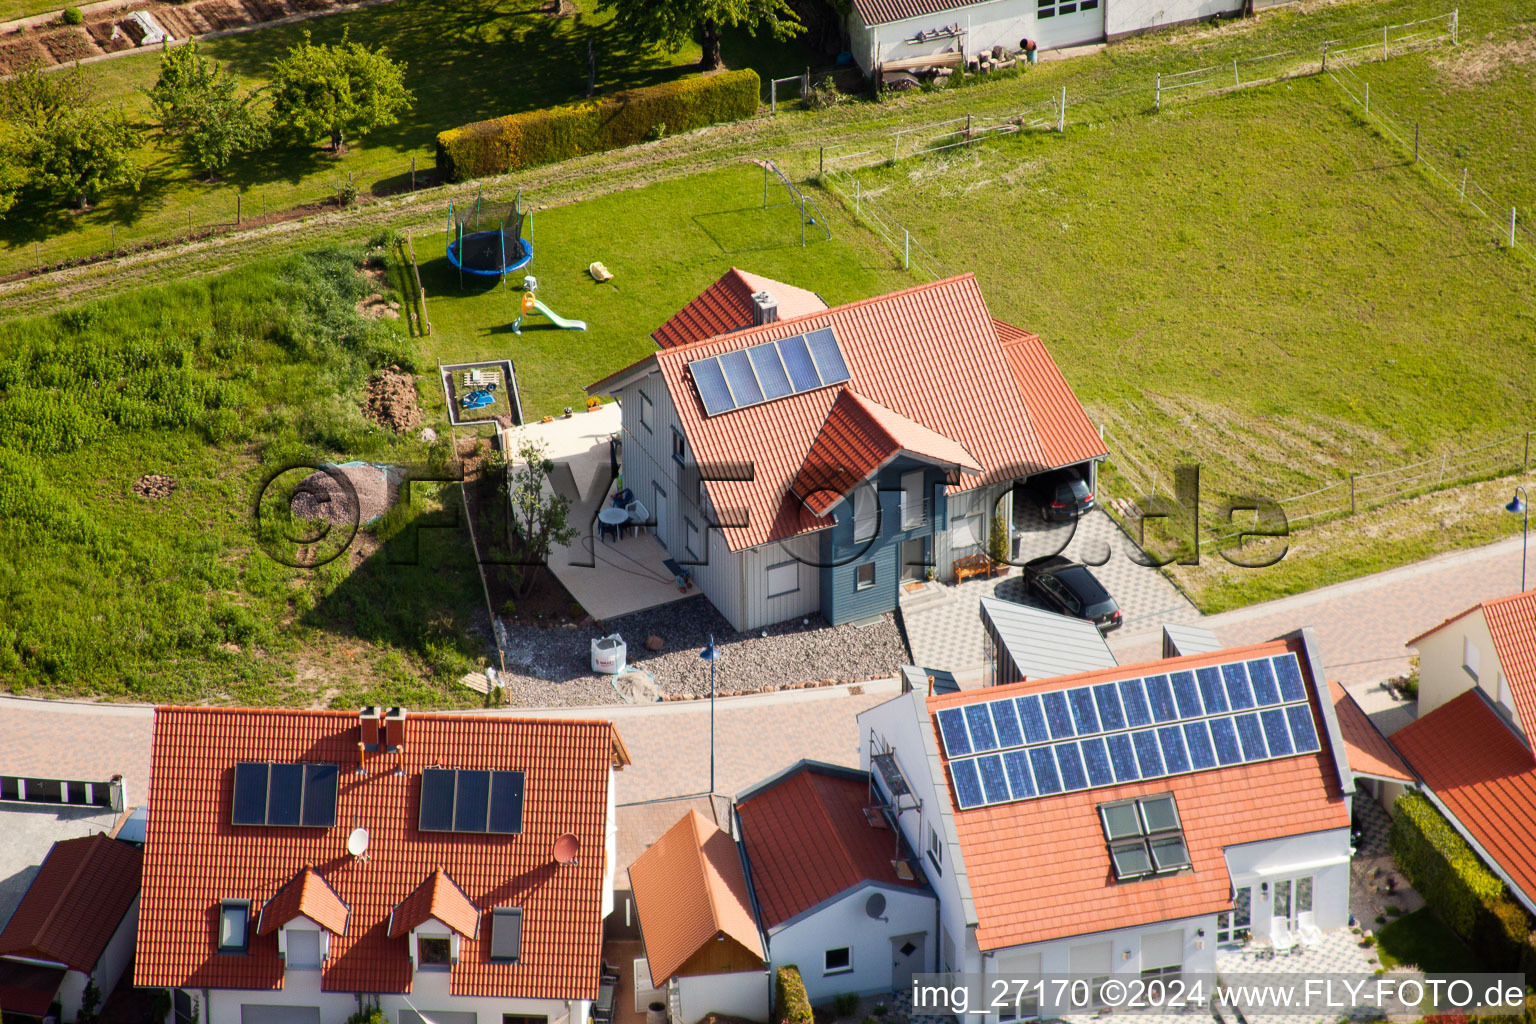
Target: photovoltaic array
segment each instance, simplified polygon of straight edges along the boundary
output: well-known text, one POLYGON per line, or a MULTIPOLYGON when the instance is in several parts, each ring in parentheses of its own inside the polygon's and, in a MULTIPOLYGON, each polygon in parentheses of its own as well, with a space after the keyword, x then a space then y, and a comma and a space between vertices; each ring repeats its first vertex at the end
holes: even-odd
POLYGON ((769 342, 691 362, 689 366, 707 415, 711 416, 848 381, 850 373, 833 330, 824 328, 809 333, 769 342))
POLYGON ((1286 654, 944 708, 937 713, 957 802, 963 809, 1316 752, 1321 746, 1296 656, 1286 654))

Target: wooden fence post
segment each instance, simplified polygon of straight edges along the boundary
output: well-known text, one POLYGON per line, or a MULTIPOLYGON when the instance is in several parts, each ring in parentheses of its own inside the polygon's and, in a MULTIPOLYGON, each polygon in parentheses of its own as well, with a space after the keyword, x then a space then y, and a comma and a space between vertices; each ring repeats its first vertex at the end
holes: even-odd
POLYGON ((1351 473, 1349 476, 1350 494, 1350 512, 1352 516, 1356 511, 1355 475, 1351 473))

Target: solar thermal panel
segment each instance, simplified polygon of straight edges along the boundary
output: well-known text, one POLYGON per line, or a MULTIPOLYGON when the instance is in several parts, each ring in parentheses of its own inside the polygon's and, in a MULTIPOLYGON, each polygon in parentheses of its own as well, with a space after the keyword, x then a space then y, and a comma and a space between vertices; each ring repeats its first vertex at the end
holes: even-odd
POLYGON ((691 362, 689 366, 707 415, 711 416, 730 411, 737 407, 730 392, 723 372, 717 360, 712 358, 691 362))
POLYGON ((824 328, 809 333, 805 336, 805 340, 813 356, 821 377, 823 384, 841 383, 850 379, 850 372, 831 328, 824 328))
POLYGON ((771 400, 787 396, 795 392, 780 358, 778 346, 773 342, 750 347, 747 352, 766 399, 771 400))
POLYGON ((730 386, 737 408, 763 403, 765 397, 753 371, 750 359, 744 351, 726 352, 717 358, 730 386))
POLYGON ((778 347, 790 380, 796 393, 807 391, 820 387, 822 383, 803 336, 796 336, 779 340, 778 347))

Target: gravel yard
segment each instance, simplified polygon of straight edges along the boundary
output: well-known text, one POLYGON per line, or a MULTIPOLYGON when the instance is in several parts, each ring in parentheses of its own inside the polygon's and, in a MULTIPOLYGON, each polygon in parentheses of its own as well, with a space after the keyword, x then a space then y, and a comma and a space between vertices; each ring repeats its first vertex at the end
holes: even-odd
POLYGON ((846 682, 893 676, 909 658, 892 613, 870 625, 829 627, 819 614, 746 633, 735 632, 703 595, 594 625, 549 627, 511 626, 507 628, 508 672, 504 677, 510 704, 517 706, 577 706, 620 702, 609 677, 590 672, 590 641, 616 631, 626 642, 628 663, 651 673, 663 695, 708 695, 710 667, 697 656, 712 632, 723 657, 716 664, 717 694, 776 689, 822 680, 846 682), (644 643, 651 634, 661 638, 665 647, 659 653, 647 650, 644 643))

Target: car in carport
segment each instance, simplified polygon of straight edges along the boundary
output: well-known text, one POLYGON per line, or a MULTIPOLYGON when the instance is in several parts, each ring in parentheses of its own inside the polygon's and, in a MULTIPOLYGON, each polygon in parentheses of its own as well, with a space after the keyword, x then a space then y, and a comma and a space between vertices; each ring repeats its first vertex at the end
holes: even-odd
POLYGON ((1075 469, 1064 469, 1037 475, 1027 480, 1023 486, 1039 507, 1042 519, 1047 522, 1071 520, 1082 516, 1096 507, 1095 497, 1086 481, 1075 469))
POLYGON ((1027 590, 1061 613, 1092 622, 1104 633, 1121 627, 1123 619, 1117 602, 1087 567, 1064 556, 1056 555, 1030 561, 1023 566, 1023 577, 1027 590))

